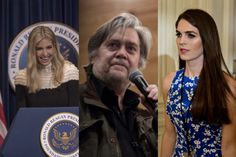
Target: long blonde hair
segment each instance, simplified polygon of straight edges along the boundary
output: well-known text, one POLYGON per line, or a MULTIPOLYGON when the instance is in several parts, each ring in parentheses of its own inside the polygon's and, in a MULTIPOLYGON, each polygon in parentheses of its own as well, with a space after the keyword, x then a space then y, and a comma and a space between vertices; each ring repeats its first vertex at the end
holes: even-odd
POLYGON ((39 75, 40 67, 40 66, 37 61, 36 54, 36 47, 39 42, 43 39, 48 39, 53 42, 52 43, 54 47, 55 52, 53 54, 52 65, 53 81, 53 85, 60 84, 63 78, 63 73, 64 59, 60 52, 59 46, 54 33, 49 27, 43 26, 36 26, 32 31, 29 36, 28 43, 28 49, 27 68, 27 82, 28 92, 30 93, 34 93, 41 89, 41 84, 39 75))

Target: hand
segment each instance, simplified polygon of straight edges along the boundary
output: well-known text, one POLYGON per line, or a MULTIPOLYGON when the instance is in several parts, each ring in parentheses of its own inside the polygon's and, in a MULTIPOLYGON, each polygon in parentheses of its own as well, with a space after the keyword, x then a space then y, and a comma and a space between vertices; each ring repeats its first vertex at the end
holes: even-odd
POLYGON ((153 99, 151 100, 157 101, 158 99, 158 89, 157 85, 153 84, 151 84, 146 88, 148 89, 146 89, 149 94, 148 93, 148 98, 153 99))

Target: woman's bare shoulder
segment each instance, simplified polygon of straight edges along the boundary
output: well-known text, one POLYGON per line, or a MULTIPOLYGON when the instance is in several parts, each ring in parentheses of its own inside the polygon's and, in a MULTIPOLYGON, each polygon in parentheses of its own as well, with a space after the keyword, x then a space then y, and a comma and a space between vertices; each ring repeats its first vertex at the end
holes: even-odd
POLYGON ((230 95, 229 94, 227 106, 230 119, 232 123, 231 123, 235 129, 236 132, 236 80, 233 78, 229 76, 226 76, 226 80, 230 88, 233 95, 234 96, 230 95))
MULTIPOLYGON (((228 75, 225 75, 226 80, 231 90, 232 94, 236 97, 236 79, 233 78, 228 75)), ((235 103, 236 105, 236 102, 235 103)))
POLYGON ((173 79, 176 74, 176 72, 169 72, 171 73, 167 74, 163 81, 163 92, 165 92, 166 93, 169 89, 173 79))

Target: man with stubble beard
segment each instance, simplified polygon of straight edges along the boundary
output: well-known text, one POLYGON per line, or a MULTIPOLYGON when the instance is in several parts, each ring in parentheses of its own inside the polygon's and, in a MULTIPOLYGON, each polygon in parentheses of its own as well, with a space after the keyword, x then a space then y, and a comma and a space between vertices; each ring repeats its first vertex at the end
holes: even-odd
MULTIPOLYGON (((129 13, 122 13, 100 26, 90 39, 88 44, 89 64, 85 68, 87 75, 87 81, 80 85, 80 142, 80 157, 153 157, 157 156, 157 139, 156 118, 155 113, 147 109, 145 110, 138 107, 141 102, 145 107, 145 98, 129 89, 130 84, 129 75, 134 69, 144 68, 147 57, 150 50, 152 37, 149 29, 143 26, 137 17, 129 13)), ((152 84, 147 87, 148 98, 156 102, 158 90, 156 85, 152 84)))

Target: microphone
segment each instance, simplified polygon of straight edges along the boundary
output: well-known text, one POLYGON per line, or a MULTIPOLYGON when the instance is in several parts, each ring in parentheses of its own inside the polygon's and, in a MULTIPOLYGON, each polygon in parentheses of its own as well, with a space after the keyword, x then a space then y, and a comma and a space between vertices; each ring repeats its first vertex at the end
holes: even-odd
POLYGON ((137 69, 133 71, 132 71, 129 76, 129 80, 137 86, 137 87, 140 91, 145 97, 146 102, 150 105, 154 112, 155 111, 157 110, 157 101, 154 100, 147 97, 148 96, 148 92, 146 90, 147 86, 148 88, 148 84, 147 82, 144 78, 141 72, 137 69))

